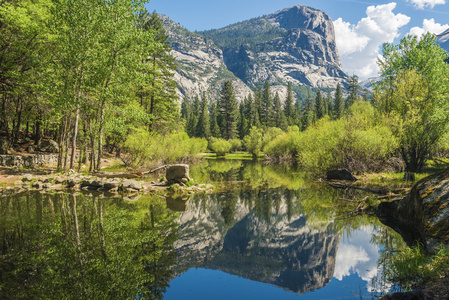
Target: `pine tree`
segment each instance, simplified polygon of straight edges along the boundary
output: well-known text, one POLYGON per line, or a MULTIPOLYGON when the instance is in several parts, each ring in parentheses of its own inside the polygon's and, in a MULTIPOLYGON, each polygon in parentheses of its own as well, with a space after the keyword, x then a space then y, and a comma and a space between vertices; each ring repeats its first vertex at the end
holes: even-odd
POLYGON ((284 112, 285 116, 287 119, 288 125, 290 126, 294 124, 295 114, 295 109, 294 105, 293 100, 292 86, 291 83, 288 83, 287 90, 287 96, 284 105, 284 112))
POLYGON ((221 125, 222 134, 223 138, 229 140, 237 137, 237 123, 239 114, 237 102, 235 98, 235 94, 233 86, 230 80, 226 80, 223 86, 221 93, 220 105, 221 125))
POLYGON ((261 104, 262 110, 260 115, 262 124, 267 127, 273 127, 274 125, 273 110, 273 102, 271 96, 270 86, 268 82, 269 81, 266 81, 262 92, 262 99, 261 104))
MULTIPOLYGON (((247 117, 245 116, 245 112, 246 108, 244 103, 241 103, 239 106, 239 115, 238 128, 239 138, 242 139, 249 133, 249 126, 247 117)), ((247 102, 247 101, 248 100, 244 101, 247 102)))
POLYGON ((325 111, 325 105, 324 100, 321 94, 321 92, 322 91, 318 90, 315 100, 315 110, 316 118, 317 120, 322 118, 326 114, 325 111))
POLYGON ((344 106, 345 108, 343 97, 341 87, 339 83, 337 86, 334 102, 333 111, 333 116, 335 119, 339 119, 343 116, 344 110, 344 106))
POLYGON ((304 130, 314 123, 316 117, 315 112, 315 100, 309 96, 311 95, 309 94, 306 101, 303 112, 302 117, 302 122, 303 128, 304 130))
POLYGON ((207 100, 206 92, 203 92, 203 94, 201 104, 201 112, 196 128, 196 136, 198 137, 205 138, 209 138, 210 136, 210 120, 209 115, 208 98, 207 100))
POLYGON ((332 102, 331 95, 330 91, 328 91, 325 101, 325 114, 330 116, 332 113, 332 102))
POLYGON ((354 75, 349 78, 347 92, 348 90, 349 95, 347 100, 345 104, 345 108, 348 109, 353 103, 359 99, 359 90, 361 87, 359 84, 357 75, 354 75))
POLYGON ((211 102, 210 107, 211 107, 210 120, 210 132, 212 137, 219 138, 221 137, 221 132, 220 128, 218 124, 218 113, 219 113, 217 108, 218 104, 214 102, 211 102))
POLYGON ((274 106, 275 122, 275 126, 282 129, 282 130, 286 131, 288 126, 288 123, 284 113, 280 99, 279 94, 276 92, 273 104, 274 106))

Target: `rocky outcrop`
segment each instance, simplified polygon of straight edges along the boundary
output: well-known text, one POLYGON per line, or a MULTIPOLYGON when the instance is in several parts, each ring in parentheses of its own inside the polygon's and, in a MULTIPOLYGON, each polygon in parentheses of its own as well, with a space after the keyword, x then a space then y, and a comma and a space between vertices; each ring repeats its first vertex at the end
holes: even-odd
POLYGON ((58 144, 54 141, 50 139, 48 140, 42 141, 38 146, 38 150, 42 152, 49 153, 57 153, 59 152, 59 148, 58 144))
POLYGON ((223 51, 211 40, 206 38, 200 34, 191 32, 181 26, 162 14, 160 17, 167 32, 172 49, 171 55, 176 59, 177 69, 174 75, 174 79, 178 85, 178 96, 192 99, 197 96, 201 97, 204 91, 208 94, 209 98, 217 100, 222 86, 225 80, 231 80, 235 90, 237 99, 242 100, 247 96, 250 91, 249 87, 228 70, 223 59, 223 51))
POLYGON ((378 208, 378 211, 382 221, 392 227, 402 235, 408 244, 416 243, 417 241, 426 246, 429 251, 434 252, 438 249, 441 244, 449 244, 449 168, 445 171, 432 175, 421 180, 415 184, 407 195, 402 198, 387 202, 381 203, 378 208))
POLYGON ((47 165, 57 165, 58 155, 56 154, 37 154, 35 155, 26 156, 14 155, 0 155, 0 166, 10 167, 15 166, 20 168, 21 167, 31 168, 31 167, 47 165))
POLYGON ((187 97, 191 99, 206 92, 211 99, 217 100, 224 80, 231 79, 236 93, 236 99, 241 102, 254 87, 267 81, 271 83, 273 95, 277 91, 283 100, 286 94, 286 87, 289 82, 295 87, 302 86, 308 86, 326 88, 334 88, 339 83, 345 83, 349 76, 343 71, 336 45, 333 23, 329 16, 323 12, 304 6, 298 5, 267 16, 253 19, 228 26, 224 28, 197 33, 190 32, 165 16, 160 16, 169 37, 169 41, 173 49, 171 55, 176 59, 177 67, 174 77, 179 89, 178 94, 182 97, 187 97))
POLYGON ((345 82, 348 77, 342 67, 336 44, 333 24, 328 15, 321 11, 304 6, 298 5, 267 16, 246 21, 231 25, 221 29, 203 32, 223 49, 224 59, 229 70, 251 87, 256 86, 268 80, 271 84, 285 85, 290 81, 294 86, 303 85, 325 88, 330 87, 335 88, 337 84, 345 82))

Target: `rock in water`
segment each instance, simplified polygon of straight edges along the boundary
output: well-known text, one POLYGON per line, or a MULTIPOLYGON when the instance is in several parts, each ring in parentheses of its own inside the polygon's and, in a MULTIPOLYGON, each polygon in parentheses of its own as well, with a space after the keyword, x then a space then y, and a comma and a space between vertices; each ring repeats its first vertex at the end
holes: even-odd
POLYGON ((441 243, 449 245, 449 168, 444 171, 431 175, 421 180, 414 185, 408 194, 399 199, 379 204, 378 210, 383 222, 390 226, 403 235, 405 241, 409 244, 419 241, 426 246, 429 251, 437 252, 441 243))
POLYGON ((189 173, 189 165, 185 164, 179 164, 175 165, 172 165, 166 169, 166 178, 168 182, 176 182, 180 183, 184 181, 186 180, 184 179, 190 180, 189 173))
POLYGON ((327 172, 327 180, 344 180, 355 181, 358 179, 352 175, 348 170, 344 169, 334 169, 336 170, 331 170, 327 172))

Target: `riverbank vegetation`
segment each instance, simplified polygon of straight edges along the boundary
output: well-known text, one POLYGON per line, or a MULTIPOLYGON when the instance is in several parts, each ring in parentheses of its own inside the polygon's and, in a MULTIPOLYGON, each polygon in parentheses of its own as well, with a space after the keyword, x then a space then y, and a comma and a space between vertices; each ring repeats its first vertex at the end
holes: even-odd
MULTIPOLYGON (((383 78, 375 86, 371 96, 359 86, 357 75, 351 76, 347 84, 345 100, 342 88, 338 85, 334 95, 318 92, 314 97, 310 97, 303 103, 294 100, 291 84, 288 86, 286 98, 282 103, 277 92, 273 97, 268 82, 258 87, 238 105, 229 82, 223 86, 222 96, 218 103, 209 103, 205 95, 201 101, 197 97, 192 100, 184 99, 181 112, 186 122, 186 131, 189 135, 211 139, 231 139, 240 138, 243 142, 243 148, 257 157, 262 152, 273 161, 287 161, 301 165, 321 177, 329 170, 335 168, 345 168, 354 172, 406 171, 411 172, 421 172, 429 158, 443 156, 449 152, 449 147, 447 130, 449 121, 447 94, 449 90, 449 68, 446 61, 448 54, 438 46, 433 35, 429 34, 419 38, 409 36, 403 39, 399 45, 385 44, 383 48, 383 57, 378 61, 383 78)), ((220 156, 230 151, 229 147, 220 147, 220 156)), ((217 153, 215 143, 209 143, 209 149, 217 153)))

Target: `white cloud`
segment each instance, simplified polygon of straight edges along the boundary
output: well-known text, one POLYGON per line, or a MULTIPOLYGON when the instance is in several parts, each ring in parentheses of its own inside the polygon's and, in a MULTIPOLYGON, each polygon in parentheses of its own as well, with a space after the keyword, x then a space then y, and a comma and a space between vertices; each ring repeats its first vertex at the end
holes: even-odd
POLYGON ((416 8, 421 9, 425 9, 426 7, 433 8, 434 8, 435 5, 444 5, 446 2, 446 0, 407 0, 407 1, 412 3, 416 8))
POLYGON ((426 19, 423 20, 423 26, 421 27, 414 27, 410 30, 409 34, 413 35, 420 36, 428 32, 435 34, 440 34, 449 29, 449 25, 447 24, 441 25, 443 24, 436 23, 434 19, 432 17, 430 20, 426 19))
POLYGON ((337 45, 341 58, 344 70, 351 74, 353 73, 359 76, 361 80, 371 77, 378 76, 377 59, 379 55, 380 46, 384 43, 392 43, 399 35, 399 29, 410 22, 410 17, 400 13, 394 15, 393 10, 397 7, 395 2, 389 4, 374 6, 369 6, 366 11, 366 17, 362 19, 355 25, 345 22, 340 18, 334 21, 337 45))

